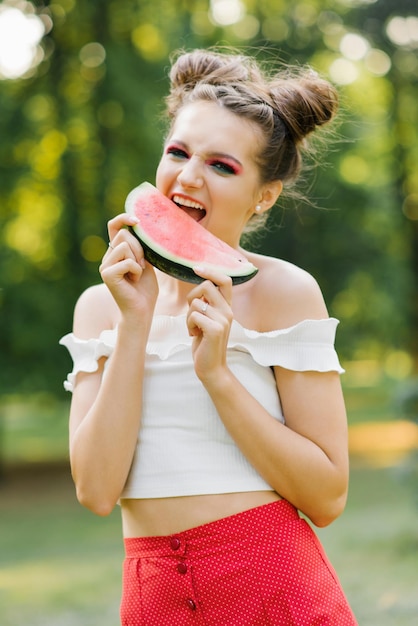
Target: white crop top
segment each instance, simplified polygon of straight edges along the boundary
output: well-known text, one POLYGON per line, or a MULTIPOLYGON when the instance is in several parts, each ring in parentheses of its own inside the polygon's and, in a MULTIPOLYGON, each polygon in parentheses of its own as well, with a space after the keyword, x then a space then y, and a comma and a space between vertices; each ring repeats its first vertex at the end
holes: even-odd
MULTIPOLYGON (((136 450, 128 479, 120 498, 154 498, 269 490, 273 490, 248 462, 227 432, 207 392, 195 374, 191 350, 192 339, 188 334, 185 314, 177 317, 156 316, 152 325, 146 354, 142 415, 136 450)), ((230 333, 227 357, 230 369, 245 387, 272 416, 284 424, 284 420, 273 372, 271 366, 277 365, 294 371, 342 371, 334 346, 335 334, 338 320, 330 318, 321 320, 306 320, 290 328, 262 333, 246 329, 234 320, 230 333)), ((80 340, 71 333, 63 337, 60 343, 68 348, 75 366, 63 386, 71 392, 78 372, 95 372, 99 357, 111 357, 117 339, 117 329, 103 331, 98 339, 80 340)))

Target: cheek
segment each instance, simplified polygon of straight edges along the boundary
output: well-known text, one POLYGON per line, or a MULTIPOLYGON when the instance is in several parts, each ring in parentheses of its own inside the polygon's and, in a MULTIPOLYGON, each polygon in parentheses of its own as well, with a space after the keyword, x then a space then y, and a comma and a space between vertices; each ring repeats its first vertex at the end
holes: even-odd
POLYGON ((167 178, 167 168, 163 161, 164 160, 161 160, 157 168, 156 173, 156 187, 160 189, 160 186, 162 186, 167 178))
POLYGON ((180 169, 179 164, 167 158, 163 155, 157 167, 156 174, 156 180, 172 182, 170 181, 178 175, 180 169))

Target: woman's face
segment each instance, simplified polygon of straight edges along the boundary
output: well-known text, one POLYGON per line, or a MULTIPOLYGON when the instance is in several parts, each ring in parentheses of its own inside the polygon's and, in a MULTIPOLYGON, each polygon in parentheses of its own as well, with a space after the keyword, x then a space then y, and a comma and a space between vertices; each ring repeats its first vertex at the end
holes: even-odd
POLYGON ((260 182, 259 170, 254 158, 261 146, 260 133, 255 125, 213 102, 199 101, 185 106, 178 114, 164 147, 164 151, 157 170, 156 187, 211 232, 234 247, 238 246, 241 234, 246 223, 254 212, 255 206, 262 201, 263 187, 260 182))

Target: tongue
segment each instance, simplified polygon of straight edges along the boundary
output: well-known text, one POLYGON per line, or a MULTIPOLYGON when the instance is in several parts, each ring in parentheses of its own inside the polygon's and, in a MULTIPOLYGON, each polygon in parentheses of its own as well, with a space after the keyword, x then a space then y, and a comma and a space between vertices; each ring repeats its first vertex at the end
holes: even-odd
POLYGON ((190 207, 182 205, 179 205, 182 210, 187 213, 190 217, 196 221, 200 221, 205 215, 205 211, 203 210, 190 207))

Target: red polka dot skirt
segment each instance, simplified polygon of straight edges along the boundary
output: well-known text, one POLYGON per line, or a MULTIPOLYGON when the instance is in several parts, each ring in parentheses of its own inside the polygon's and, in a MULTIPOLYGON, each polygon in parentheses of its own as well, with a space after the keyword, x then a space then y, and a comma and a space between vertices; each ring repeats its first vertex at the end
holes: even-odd
POLYGON ((124 584, 121 606, 121 625, 126 626, 356 626, 357 622, 348 604, 336 575, 317 537, 309 525, 287 501, 281 500, 170 536, 125 539, 124 584))

